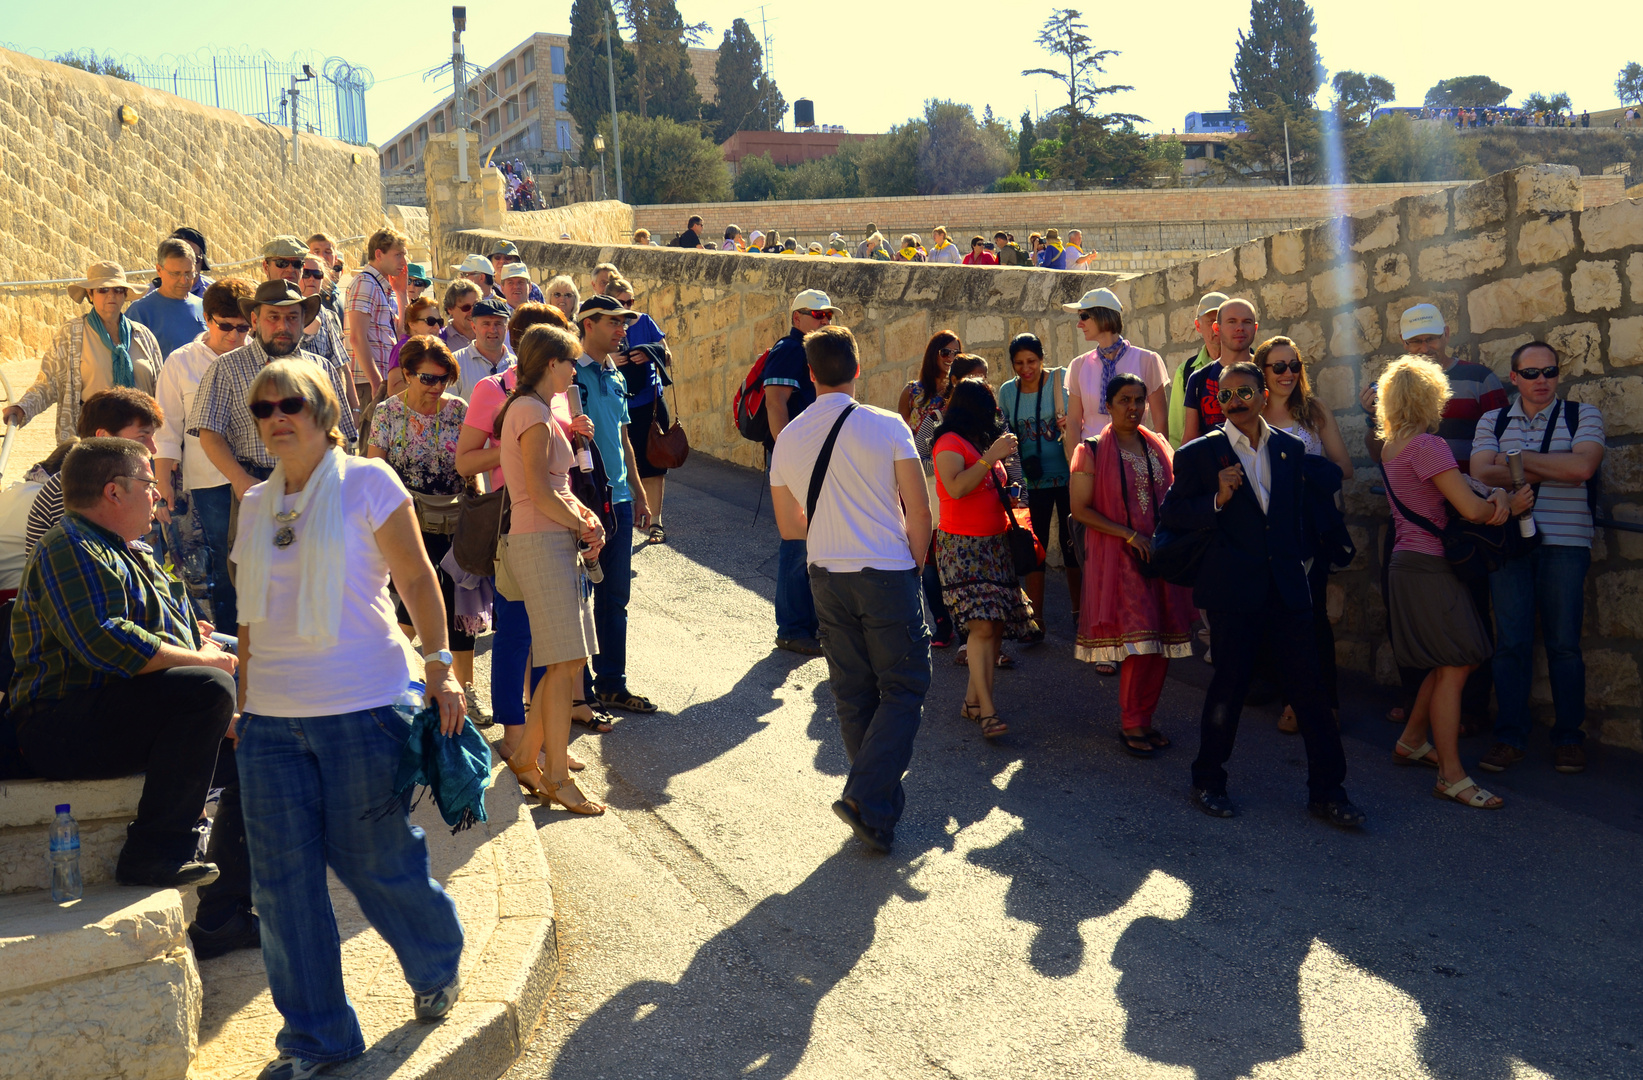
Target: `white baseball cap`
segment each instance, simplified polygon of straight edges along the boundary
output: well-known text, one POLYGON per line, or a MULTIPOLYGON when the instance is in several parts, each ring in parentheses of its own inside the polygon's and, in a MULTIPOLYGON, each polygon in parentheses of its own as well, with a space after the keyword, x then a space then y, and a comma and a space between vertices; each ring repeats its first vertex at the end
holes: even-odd
POLYGON ((1070 312, 1075 312, 1103 308, 1122 313, 1123 307, 1116 295, 1108 288, 1098 288, 1087 292, 1075 303, 1062 305, 1063 309, 1070 312))
POLYGON ((1198 303, 1197 315, 1200 319, 1205 315, 1218 310, 1221 305, 1227 302, 1230 298, 1225 294, 1217 291, 1204 294, 1198 303))
POLYGON ((1422 335, 1442 335, 1446 330, 1446 324, 1442 313, 1434 304, 1422 303, 1411 307, 1403 313, 1400 323, 1401 338, 1406 341, 1422 335))
POLYGON ((805 310, 826 310, 838 314, 842 314, 842 310, 832 304, 831 300, 824 291, 812 289, 803 291, 795 296, 790 306, 790 313, 805 310))
POLYGON ((453 266, 453 270, 460 274, 464 273, 475 272, 491 275, 495 274, 494 266, 487 257, 476 254, 468 254, 460 264, 453 266))
POLYGON ((511 262, 505 265, 497 275, 498 282, 517 277, 529 278, 529 269, 521 262, 511 262))

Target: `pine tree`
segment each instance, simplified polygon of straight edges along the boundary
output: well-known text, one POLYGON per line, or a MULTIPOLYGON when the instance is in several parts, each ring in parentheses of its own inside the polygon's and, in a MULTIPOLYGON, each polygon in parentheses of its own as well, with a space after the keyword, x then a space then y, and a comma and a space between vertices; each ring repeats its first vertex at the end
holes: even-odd
POLYGON ((606 53, 606 27, 615 35, 610 42, 616 83, 617 112, 636 112, 636 63, 632 53, 616 32, 617 18, 609 0, 573 0, 566 60, 567 106, 576 123, 585 154, 590 154, 594 136, 600 129, 600 121, 610 115, 610 100, 606 53))
POLYGON ((789 107, 763 69, 761 45, 745 20, 737 18, 726 32, 718 51, 715 74, 718 99, 716 105, 704 111, 716 121, 715 140, 722 144, 739 130, 771 130, 777 127, 789 107))
POLYGON ((1021 117, 1021 126, 1018 141, 1018 172, 1024 175, 1030 175, 1033 170, 1031 155, 1033 147, 1038 139, 1029 111, 1024 111, 1021 117))
POLYGON ((707 24, 686 25, 674 0, 622 0, 632 39, 636 62, 636 85, 639 116, 661 116, 685 123, 692 123, 700 119, 702 102, 688 55, 688 45, 696 43, 707 24))
POLYGON ((1240 32, 1232 73, 1234 89, 1228 99, 1232 111, 1245 114, 1282 105, 1297 110, 1310 110, 1325 74, 1314 38, 1316 25, 1312 8, 1302 0, 1252 0, 1249 32, 1240 32))

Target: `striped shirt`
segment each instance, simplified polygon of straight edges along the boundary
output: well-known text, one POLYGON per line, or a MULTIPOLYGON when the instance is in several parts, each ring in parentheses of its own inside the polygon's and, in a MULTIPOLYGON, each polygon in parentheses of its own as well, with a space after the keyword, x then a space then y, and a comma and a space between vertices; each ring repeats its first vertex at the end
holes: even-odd
POLYGON ((1487 412, 1507 407, 1508 401, 1507 391, 1496 375, 1484 365, 1458 360, 1444 372, 1451 388, 1451 397, 1444 407, 1437 434, 1447 443, 1461 471, 1469 474, 1469 460, 1480 419, 1487 412))
POLYGON ((1392 502, 1393 494, 1413 513, 1424 517, 1441 531, 1448 523, 1451 514, 1446 498, 1432 481, 1433 477, 1457 468, 1458 464, 1441 436, 1424 433, 1414 437, 1396 457, 1382 460, 1386 476, 1395 536, 1394 551, 1410 551, 1443 557, 1444 551, 1441 539, 1405 518, 1392 502))
MULTIPOLYGON (((1506 453, 1516 450, 1538 452, 1544 443, 1548 424, 1552 425, 1552 438, 1548 453, 1571 453, 1575 444, 1588 443, 1605 446, 1605 431, 1600 411, 1588 403, 1576 406, 1560 400, 1541 410, 1532 420, 1525 417, 1519 400, 1514 400, 1507 413, 1507 425, 1498 442, 1494 434, 1500 410, 1488 412, 1479 421, 1471 452, 1506 453), (1564 410, 1579 407, 1575 436, 1570 437, 1564 410)), ((1547 480, 1540 483, 1532 512, 1534 521, 1546 544, 1591 548, 1594 532, 1585 482, 1566 483, 1547 480)))
POLYGON ((133 678, 165 643, 194 651, 201 647, 200 632, 182 584, 169 580, 145 548, 130 547, 121 537, 71 511, 41 539, 37 556, 28 563, 10 627, 16 668, 10 687, 12 711, 102 687, 114 678, 133 678))
MULTIPOLYGON (((387 278, 373 267, 368 266, 352 280, 347 295, 347 311, 351 318, 365 319, 366 335, 371 353, 371 366, 379 373, 385 372, 388 357, 398 339, 398 305, 387 278)), ((353 359, 353 378, 356 383, 369 382, 368 368, 364 357, 354 354, 353 359)))
MULTIPOLYGON (((221 355, 206 369, 194 398, 187 424, 187 434, 198 436, 202 430, 212 431, 225 439, 237 460, 272 469, 277 462, 263 443, 247 402, 250 386, 262 368, 275 358, 266 353, 259 341, 252 339, 245 346, 221 355)), ((324 358, 299 350, 284 359, 303 359, 315 364, 330 377, 333 390, 342 406, 338 425, 344 437, 351 441, 357 438, 358 430, 351 410, 347 406, 348 368, 330 365, 324 358)))

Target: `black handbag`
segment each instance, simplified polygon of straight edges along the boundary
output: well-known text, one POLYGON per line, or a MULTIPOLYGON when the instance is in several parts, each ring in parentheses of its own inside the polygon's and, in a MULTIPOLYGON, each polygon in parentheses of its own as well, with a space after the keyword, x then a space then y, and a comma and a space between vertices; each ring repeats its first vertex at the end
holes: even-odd
POLYGON ((1044 553, 1034 533, 1029 529, 1022 527, 1017 519, 1006 488, 996 482, 996 471, 999 467, 996 463, 992 474, 995 478, 995 490, 1004 508, 1009 524, 1005 536, 1014 570, 1018 577, 1024 577, 1044 568, 1044 553))
POLYGON ((1428 519, 1408 509, 1394 491, 1382 463, 1380 469, 1387 492, 1399 514, 1406 520, 1439 539, 1444 549, 1444 557, 1462 583, 1478 580, 1499 569, 1509 560, 1530 553, 1542 540, 1538 532, 1532 537, 1523 537, 1510 520, 1504 526, 1472 523, 1456 513, 1452 514, 1447 525, 1441 529, 1428 519))

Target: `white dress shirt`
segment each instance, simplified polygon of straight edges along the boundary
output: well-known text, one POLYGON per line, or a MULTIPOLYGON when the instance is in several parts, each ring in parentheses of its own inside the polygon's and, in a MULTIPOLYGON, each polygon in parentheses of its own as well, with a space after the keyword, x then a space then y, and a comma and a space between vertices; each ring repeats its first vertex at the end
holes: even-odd
POLYGON ((1258 418, 1259 430, 1257 443, 1252 446, 1241 430, 1228 420, 1222 428, 1243 468, 1245 482, 1250 485, 1256 495, 1263 514, 1268 510, 1272 472, 1268 452, 1271 430, 1264 418, 1258 418))
POLYGON ((186 434, 187 423, 202 377, 219 356, 206 344, 203 332, 194 341, 175 350, 167 358, 157 378, 156 397, 165 418, 162 427, 155 434, 158 457, 179 460, 182 464, 182 489, 187 491, 224 485, 230 482, 207 458, 196 436, 186 434))

